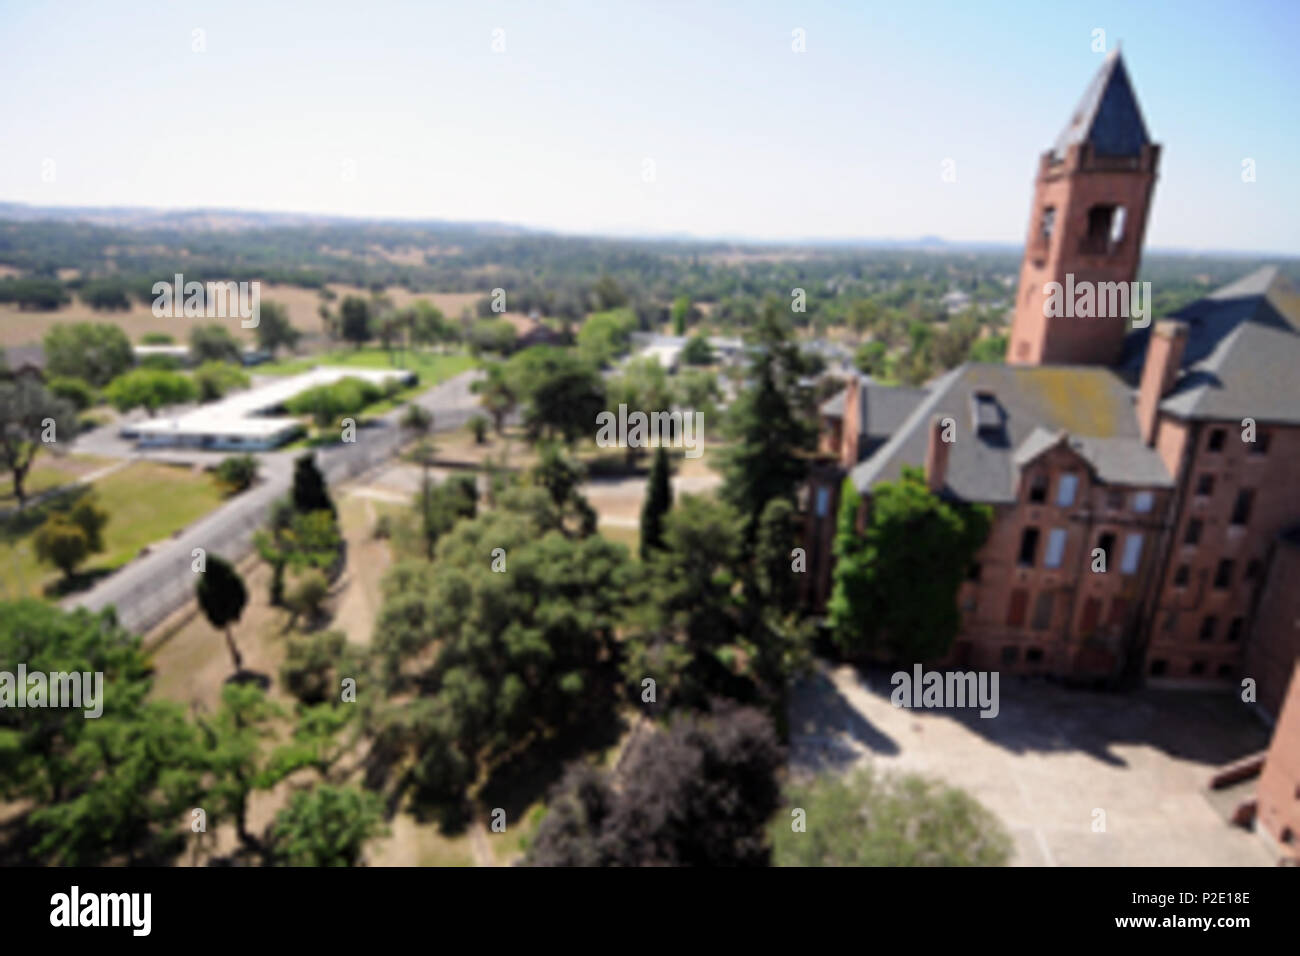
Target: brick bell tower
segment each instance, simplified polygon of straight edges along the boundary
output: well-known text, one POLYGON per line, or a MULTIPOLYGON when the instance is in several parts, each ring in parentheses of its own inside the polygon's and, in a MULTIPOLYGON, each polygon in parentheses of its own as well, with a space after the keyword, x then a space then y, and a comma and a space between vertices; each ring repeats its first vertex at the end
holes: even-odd
POLYGON ((1118 48, 1109 53, 1056 144, 1040 158, 1007 356, 1008 364, 1113 364, 1119 359, 1128 323, 1123 317, 1087 318, 1046 315, 1048 282, 1067 284, 1067 274, 1073 274, 1073 282, 1129 282, 1136 279, 1145 229, 1156 178, 1160 148, 1150 140, 1118 48))

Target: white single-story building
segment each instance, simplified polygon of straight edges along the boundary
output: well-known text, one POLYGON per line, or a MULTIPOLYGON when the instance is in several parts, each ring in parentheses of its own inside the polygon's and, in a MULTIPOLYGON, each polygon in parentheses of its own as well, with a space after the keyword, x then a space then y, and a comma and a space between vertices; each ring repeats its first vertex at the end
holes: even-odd
POLYGON ((383 387, 393 381, 411 385, 416 379, 415 373, 405 370, 376 370, 339 367, 318 367, 313 370, 232 394, 216 402, 198 407, 172 417, 161 417, 126 425, 121 431, 122 437, 135 438, 141 447, 183 447, 219 450, 268 450, 289 441, 304 430, 298 418, 275 414, 296 396, 313 387, 333 384, 346 378, 358 378, 383 387))

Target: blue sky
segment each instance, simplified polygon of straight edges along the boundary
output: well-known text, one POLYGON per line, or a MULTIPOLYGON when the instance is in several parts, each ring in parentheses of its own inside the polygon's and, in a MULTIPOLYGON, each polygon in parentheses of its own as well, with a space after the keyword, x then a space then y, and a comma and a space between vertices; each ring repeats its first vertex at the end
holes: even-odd
POLYGON ((391 217, 502 221, 571 232, 776 238, 906 238, 935 234, 952 240, 1023 241, 1037 155, 1051 145, 1103 57, 1092 49, 1094 29, 1103 29, 1107 48, 1120 41, 1149 129, 1164 148, 1148 247, 1300 253, 1299 3, 932 3, 422 2, 19 3, 0 1, 0 200, 56 205, 204 206, 391 217), (792 52, 793 30, 806 30, 806 53, 792 52), (1242 183, 1241 163, 1255 159, 1256 182, 1242 183), (955 162, 956 182, 940 178, 945 159, 955 162), (504 52, 492 51, 497 29, 504 31, 504 52))

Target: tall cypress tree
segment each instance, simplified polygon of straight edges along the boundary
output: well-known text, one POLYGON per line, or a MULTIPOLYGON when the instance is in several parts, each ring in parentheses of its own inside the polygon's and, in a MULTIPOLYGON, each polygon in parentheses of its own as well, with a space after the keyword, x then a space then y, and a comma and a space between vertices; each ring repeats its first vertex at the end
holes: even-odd
POLYGON ((662 533, 663 517, 672 506, 672 493, 670 481, 670 470, 666 451, 661 445, 656 451, 649 479, 647 493, 641 516, 641 529, 640 552, 643 561, 649 560, 652 549, 662 549, 662 533))
POLYGON ((329 495, 324 478, 315 462, 313 453, 309 452, 296 459, 292 490, 292 499, 295 510, 301 513, 307 513, 320 510, 327 510, 336 515, 336 508, 329 495))

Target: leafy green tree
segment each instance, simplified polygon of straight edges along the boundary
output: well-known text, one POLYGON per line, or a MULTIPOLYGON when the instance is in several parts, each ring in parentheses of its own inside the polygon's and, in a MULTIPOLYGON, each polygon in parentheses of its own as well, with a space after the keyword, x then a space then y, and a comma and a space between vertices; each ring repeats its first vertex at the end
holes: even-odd
POLYGON ((285 776, 287 769, 268 745, 274 737, 276 722, 284 716, 283 709, 267 698, 261 688, 253 683, 227 683, 222 691, 221 705, 212 717, 199 719, 206 746, 206 765, 210 775, 207 798, 211 810, 210 819, 231 819, 242 844, 259 849, 262 843, 247 828, 248 801, 253 792, 272 788, 285 776))
POLYGON ((79 291, 80 298, 94 310, 130 310, 130 301, 126 284, 119 279, 111 278, 89 280, 84 283, 79 291))
POLYGON ((608 365, 631 349, 631 333, 638 327, 635 312, 629 308, 618 308, 593 314, 582 324, 577 336, 577 346, 582 358, 597 368, 608 365))
POLYGON ((663 518, 672 505, 672 494, 670 468, 666 450, 661 447, 656 450, 647 486, 647 491, 641 515, 640 553, 643 560, 648 561, 653 551, 662 546, 662 530, 663 518))
POLYGON ((716 414, 716 403, 721 397, 717 376, 708 370, 696 368, 682 369, 675 377, 674 388, 674 402, 685 410, 704 413, 706 421, 713 419, 716 414))
POLYGON ((926 661, 945 655, 961 626, 957 594, 975 554, 986 540, 993 519, 989 506, 948 503, 929 490, 920 468, 905 466, 899 481, 881 483, 874 487, 865 533, 859 534, 855 525, 861 500, 850 479, 845 481, 833 550, 836 558, 828 620, 838 645, 850 652, 882 651, 894 660, 926 661))
POLYGON ((865 768, 848 777, 828 775, 790 787, 787 806, 804 810, 807 832, 795 832, 790 823, 790 813, 777 813, 769 827, 774 864, 781 866, 846 866, 871 867, 924 866, 1004 866, 1009 860, 1013 842, 997 818, 965 792, 916 775, 884 776, 865 768))
POLYGON ((341 677, 346 676, 346 670, 357 667, 357 661, 349 652, 346 636, 342 631, 333 630, 306 635, 292 635, 288 641, 285 661, 281 670, 281 679, 287 690, 303 703, 310 705, 318 704, 330 699, 337 699, 341 677))
POLYGON ((474 436, 475 443, 481 445, 486 443, 490 424, 487 418, 481 415, 476 414, 469 419, 468 424, 474 436))
POLYGON ((872 340, 861 345, 855 353, 854 362, 857 368, 863 373, 874 378, 886 378, 890 376, 890 361, 887 345, 881 340, 872 340))
POLYGON ((514 349, 517 337, 515 327, 508 321, 501 319, 491 319, 476 322, 469 328, 466 338, 471 352, 476 355, 488 352, 504 355, 511 353, 514 349))
POLYGON ((76 567, 93 553, 101 553, 104 549, 102 530, 109 520, 109 514, 98 505, 92 496, 81 496, 69 507, 52 511, 37 531, 33 542, 39 559, 53 564, 61 570, 67 579, 71 579, 76 567))
POLYGON ((150 417, 155 417, 159 408, 193 401, 199 394, 193 381, 182 373, 148 368, 139 368, 127 372, 116 378, 104 388, 104 395, 119 411, 126 412, 138 407, 145 407, 150 417))
POLYGON ((329 583, 324 573, 315 568, 308 568, 290 585, 288 603, 295 620, 300 617, 313 621, 318 617, 329 593, 329 583))
POLYGON ((274 355, 283 347, 291 351, 295 350, 302 334, 291 324, 286 306, 276 302, 266 301, 260 304, 259 319, 255 334, 260 348, 274 355))
POLYGON ((815 433, 811 423, 811 399, 800 381, 806 365, 776 302, 768 301, 759 318, 750 373, 752 384, 741 392, 733 404, 728 426, 734 444, 723 452, 723 498, 736 508, 745 520, 746 541, 752 541, 762 510, 772 498, 792 498, 806 476, 807 464, 800 454, 812 449, 815 433))
POLYGON ((248 387, 251 382, 250 376, 239 366, 224 362, 206 362, 193 371, 193 380, 198 392, 198 401, 207 403, 219 399, 235 389, 248 387))
POLYGON ((317 425, 322 428, 337 424, 342 418, 359 415, 369 406, 383 398, 385 392, 375 383, 350 375, 334 383, 315 386, 302 392, 287 402, 288 409, 295 414, 310 414, 317 425))
POLYGON ((95 390, 83 379, 65 376, 53 376, 46 381, 46 388, 53 395, 68 402, 78 412, 82 412, 94 405, 96 398, 95 390))
MULTIPOLYGON (((648 415, 658 411, 667 411, 671 408, 673 395, 664 369, 655 358, 630 359, 624 366, 621 373, 610 380, 606 387, 606 409, 617 416, 620 404, 626 405, 629 411, 640 411, 648 415)), ((629 444, 626 450, 628 468, 633 468, 644 448, 629 444)))
POLYGON ((353 787, 341 787, 319 784, 308 790, 294 793, 288 805, 278 813, 271 827, 270 840, 272 857, 278 865, 324 867, 355 866, 359 864, 365 843, 386 831, 382 823, 382 805, 378 795, 353 787))
POLYGON ((249 453, 225 457, 214 470, 218 481, 226 490, 228 494, 236 494, 249 488, 257 479, 259 468, 257 459, 249 453))
POLYGON ((231 564, 218 555, 209 555, 206 560, 206 569, 199 577, 196 587, 198 603, 212 626, 224 632, 234 665, 236 673, 242 671, 242 657, 235 643, 230 626, 239 619, 247 603, 248 594, 242 578, 231 564))
POLYGON ((96 387, 101 387, 128 370, 133 365, 133 351, 129 340, 120 327, 111 324, 80 322, 55 325, 44 337, 44 349, 46 360, 46 374, 54 376, 80 377, 96 387))
POLYGON ((635 741, 618 774, 602 773, 580 763, 569 771, 548 800, 548 810, 528 851, 526 862, 533 866, 764 866, 771 858, 764 826, 781 803, 777 774, 784 762, 784 752, 768 718, 755 709, 720 705, 712 713, 683 716, 668 727, 635 741))
POLYGON ((512 382, 506 366, 500 363, 490 363, 484 367, 484 376, 474 381, 471 386, 471 390, 480 396, 480 405, 491 415, 496 433, 502 434, 506 417, 516 408, 519 399, 518 390, 512 382))
POLYGON ((1005 360, 1007 345, 1007 337, 1003 335, 993 335, 974 341, 970 348, 969 360, 973 362, 997 364, 1002 364, 1005 360))
POLYGON ((404 312, 404 319, 409 329, 409 335, 412 343, 418 346, 426 347, 456 340, 457 330, 446 318, 442 311, 426 300, 419 299, 404 312))
POLYGON ((627 293, 612 276, 604 274, 594 284, 591 291, 591 299, 596 310, 611 310, 624 306, 628 301, 627 293))
POLYGON ((400 423, 402 428, 418 436, 426 436, 431 432, 434 426, 434 417, 432 412, 420 405, 413 403, 408 403, 403 413, 400 423))
MULTIPOLYGON (((674 299, 670 312, 675 336, 684 336, 692 311, 692 303, 689 296, 682 295, 674 299)), ((700 364, 709 364, 705 362, 700 364)))
POLYGON ((160 332, 149 332, 141 336, 140 342, 144 345, 172 345, 176 343, 175 337, 169 334, 160 332))
POLYGON ((21 511, 26 502, 25 480, 37 454, 44 448, 56 449, 59 438, 69 442, 76 434, 76 416, 74 407, 65 400, 57 397, 29 377, 22 376, 12 381, 0 381, 0 467, 10 471, 14 496, 21 511))
POLYGON ((34 310, 51 311, 57 309, 68 301, 69 297, 62 282, 56 278, 50 277, 33 276, 29 277, 11 277, 0 279, 0 302, 6 303, 15 302, 21 310, 34 310))
POLYGON ((688 365, 704 366, 713 364, 715 357, 707 338, 702 334, 697 334, 688 339, 682 349, 681 360, 688 365))
POLYGON ((238 365, 242 363, 242 349, 237 341, 225 326, 213 322, 193 327, 190 336, 190 359, 196 366, 209 362, 224 362, 238 365))
POLYGON ((374 337, 369 304, 363 297, 350 295, 344 298, 340 306, 339 323, 339 332, 342 339, 352 343, 358 348, 374 337))
POLYGON ((474 477, 469 475, 456 475, 435 486, 426 475, 422 483, 422 487, 413 504, 420 516, 422 536, 425 542, 427 558, 432 559, 437 541, 462 519, 475 517, 477 509, 477 489, 474 477))
POLYGON ((596 369, 568 351, 550 346, 535 346, 517 354, 508 363, 509 374, 518 384, 520 395, 525 404, 524 423, 531 441, 558 436, 571 446, 581 435, 594 433, 596 417, 605 406, 604 384, 596 369))

